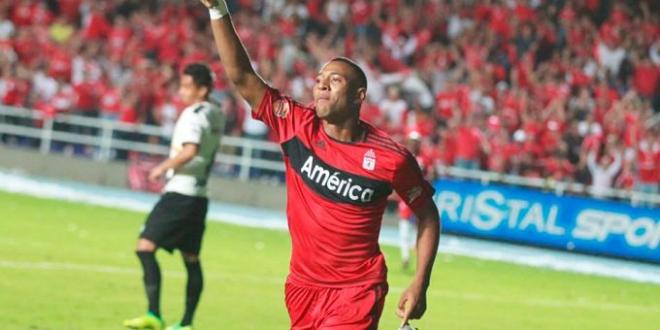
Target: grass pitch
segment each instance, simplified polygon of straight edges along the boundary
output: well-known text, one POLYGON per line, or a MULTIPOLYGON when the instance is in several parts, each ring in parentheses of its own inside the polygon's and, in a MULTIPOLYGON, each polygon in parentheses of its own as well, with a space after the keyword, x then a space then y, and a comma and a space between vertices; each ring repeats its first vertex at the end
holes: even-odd
MULTIPOLYGON (((133 251, 136 238, 145 216, 139 213, 0 192, 0 329, 121 329, 122 320, 145 313, 146 304, 141 283, 141 271, 133 251)), ((437 258, 425 317, 413 324, 422 329, 660 329, 660 286, 546 270, 446 255, 437 258)), ((288 318, 284 305, 283 284, 287 272, 290 244, 287 232, 248 228, 209 222, 201 256, 207 282, 195 321, 195 329, 288 329, 288 318)), ((183 312, 185 272, 178 254, 158 253, 163 273, 162 309, 166 321, 176 323, 183 312)), ((397 329, 398 323, 394 310, 400 294, 413 275, 400 270, 396 248, 384 247, 388 262, 390 290, 381 322, 380 329, 397 329)))

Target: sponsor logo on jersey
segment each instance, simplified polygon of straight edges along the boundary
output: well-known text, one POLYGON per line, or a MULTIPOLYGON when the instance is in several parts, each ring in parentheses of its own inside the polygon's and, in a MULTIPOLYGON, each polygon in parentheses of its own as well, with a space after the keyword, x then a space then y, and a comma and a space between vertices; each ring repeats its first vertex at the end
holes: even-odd
POLYGON ((364 205, 374 202, 381 201, 391 193, 392 189, 389 183, 351 173, 344 170, 338 169, 328 164, 319 158, 313 153, 296 137, 283 144, 283 149, 293 168, 300 176, 308 187, 323 196, 333 201, 358 205, 364 205))

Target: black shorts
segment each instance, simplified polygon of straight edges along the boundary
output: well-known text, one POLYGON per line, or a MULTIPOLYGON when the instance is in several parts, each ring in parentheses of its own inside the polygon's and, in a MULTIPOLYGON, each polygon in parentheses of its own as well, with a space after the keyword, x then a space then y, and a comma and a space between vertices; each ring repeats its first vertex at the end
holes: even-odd
POLYGON ((205 222, 208 206, 208 199, 205 197, 194 197, 172 192, 168 192, 163 194, 148 216, 140 236, 153 242, 158 246, 172 253, 174 249, 178 249, 183 252, 192 253, 198 255, 201 248, 202 239, 205 228, 205 222))

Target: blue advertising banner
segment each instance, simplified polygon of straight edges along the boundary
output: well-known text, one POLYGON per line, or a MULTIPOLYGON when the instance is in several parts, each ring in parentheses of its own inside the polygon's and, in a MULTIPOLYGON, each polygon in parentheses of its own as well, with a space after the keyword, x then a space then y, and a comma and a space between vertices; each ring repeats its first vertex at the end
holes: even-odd
POLYGON ((434 197, 443 223, 443 231, 453 233, 587 253, 641 260, 660 264, 660 208, 636 207, 624 203, 571 196, 560 196, 550 193, 517 187, 512 187, 496 184, 486 185, 476 182, 447 179, 439 179, 434 182, 436 193, 434 197))

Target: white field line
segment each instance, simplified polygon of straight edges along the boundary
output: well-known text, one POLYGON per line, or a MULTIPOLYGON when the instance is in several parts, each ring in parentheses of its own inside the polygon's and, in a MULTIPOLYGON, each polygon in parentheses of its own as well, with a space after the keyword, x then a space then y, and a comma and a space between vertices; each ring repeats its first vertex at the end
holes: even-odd
MULTIPOLYGON (((511 305, 521 305, 533 307, 554 308, 577 308, 593 310, 620 311, 626 311, 644 313, 660 313, 660 306, 656 306, 596 302, 578 298, 569 300, 545 299, 512 299, 500 298, 472 292, 454 292, 443 290, 429 290, 427 294, 434 297, 464 301, 511 305)), ((50 262, 38 262, 7 260, 0 260, 0 268, 20 270, 55 271, 68 271, 112 274, 141 275, 141 270, 137 268, 86 264, 50 262)), ((285 276, 280 277, 274 276, 259 276, 237 273, 225 274, 206 271, 204 278, 252 284, 265 284, 283 286, 285 276)), ((164 271, 165 276, 175 278, 185 278, 185 273, 178 271, 164 271)), ((401 287, 390 287, 390 294, 399 294, 405 289, 401 287)))
MULTIPOLYGON (((516 246, 501 243, 480 241, 444 235, 439 250, 440 254, 452 254, 487 260, 511 263, 527 266, 613 278, 645 283, 660 284, 660 267, 652 265, 605 258, 594 257, 530 247, 516 246)), ((143 194, 128 191, 117 193, 118 190, 81 184, 70 184, 49 180, 41 180, 0 170, 0 190, 40 197, 79 202, 94 205, 145 212, 149 211, 155 202, 156 196, 147 197, 143 194)), ((287 230, 286 220, 267 212, 234 206, 214 207, 212 202, 209 213, 210 220, 239 225, 252 227, 287 230)), ((398 235, 395 229, 383 228, 380 243, 388 245, 398 245, 398 235)))

